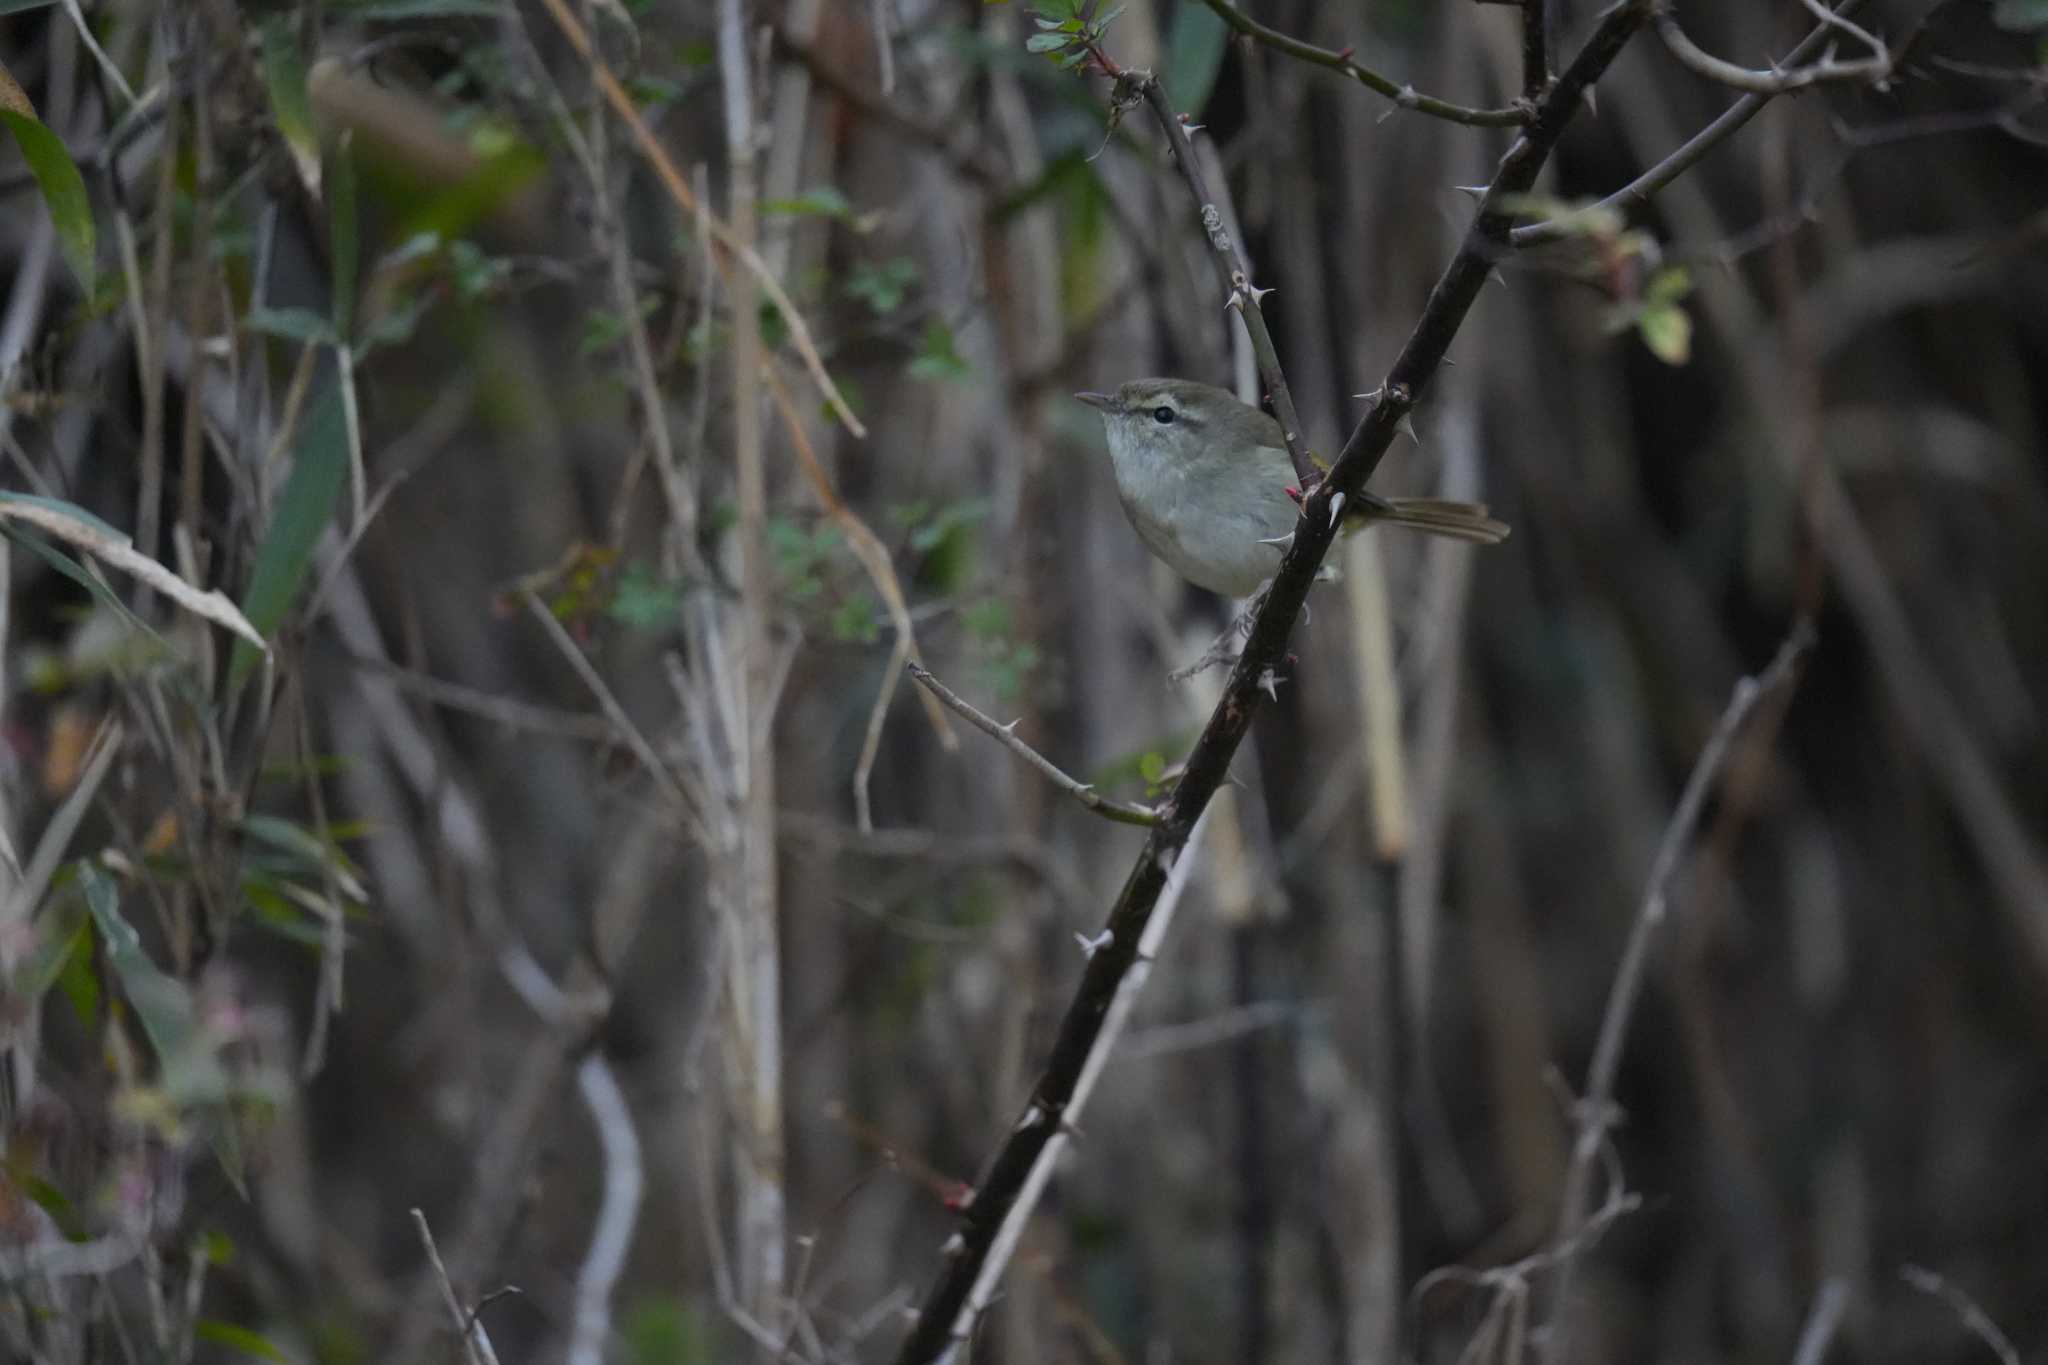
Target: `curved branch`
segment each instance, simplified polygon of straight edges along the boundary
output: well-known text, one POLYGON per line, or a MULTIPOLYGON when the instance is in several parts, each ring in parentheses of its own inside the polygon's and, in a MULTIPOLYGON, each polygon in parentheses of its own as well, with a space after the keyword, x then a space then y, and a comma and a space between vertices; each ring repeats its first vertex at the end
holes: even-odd
POLYGON ((1821 83, 1857 82, 1880 83, 1893 74, 1894 56, 1870 34, 1814 3, 1808 6, 1823 17, 1822 34, 1842 26, 1873 45, 1873 56, 1851 61, 1840 61, 1828 56, 1807 66, 1777 67, 1765 70, 1745 68, 1710 54, 1687 37, 1668 5, 1661 5, 1654 17, 1655 27, 1668 52, 1684 66, 1709 80, 1758 95, 1771 96, 1796 91, 1821 83))
MULTIPOLYGON (((1584 211, 1589 214, 1641 206, 1751 121, 1777 92, 1747 93, 1693 137, 1634 180, 1584 211)), ((1515 228, 1509 237, 1516 248, 1542 245, 1573 235, 1577 214, 1515 228)), ((1786 57, 1787 64, 1797 64, 1819 48, 1827 38, 1832 24, 1823 23, 1810 32, 1786 57)), ((1844 0, 1830 18, 1843 20, 1862 7, 1866 0, 1844 0)))
POLYGON ((1412 86, 1395 81, 1352 60, 1352 49, 1334 51, 1303 41, 1259 23, 1225 0, 1204 0, 1208 7, 1239 33, 1284 55, 1337 72, 1394 102, 1398 107, 1466 126, 1512 127, 1528 124, 1535 115, 1534 106, 1525 101, 1498 108, 1467 107, 1418 93, 1412 86))

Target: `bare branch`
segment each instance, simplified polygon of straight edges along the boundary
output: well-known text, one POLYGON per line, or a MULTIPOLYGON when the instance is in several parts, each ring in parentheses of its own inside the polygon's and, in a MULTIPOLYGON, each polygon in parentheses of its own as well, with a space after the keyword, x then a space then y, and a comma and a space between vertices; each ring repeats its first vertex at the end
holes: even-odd
POLYGON ((1847 1304, 1848 1284, 1840 1278, 1831 1278, 1824 1283, 1816 1297, 1800 1335, 1792 1365, 1822 1365, 1847 1304))
MULTIPOLYGON (((1753 119, 1777 92, 1747 93, 1693 137, 1627 185, 1585 210, 1587 214, 1640 206, 1704 158, 1753 119)), ((1515 247, 1528 247, 1559 240, 1573 233, 1576 214, 1514 229, 1509 238, 1515 247)), ((1817 27, 1788 53, 1786 63, 1795 65, 1819 49, 1826 40, 1830 29, 1825 23, 1817 27)), ((1845 0, 1833 14, 1845 18, 1860 8, 1866 0, 1845 0)))
MULTIPOLYGON (((1735 739, 1760 700, 1793 680, 1813 637, 1809 622, 1798 622, 1769 665, 1758 675, 1741 679, 1697 760, 1657 850, 1636 919, 1608 997, 1585 1088, 1576 1105, 1574 1145, 1554 1244, 1570 1248, 1583 1230, 1595 1167, 1617 1114, 1613 1094, 1624 1042, 1641 989, 1653 941, 1668 913, 1671 883, 1680 859, 1689 846, 1706 799, 1732 753, 1735 739)), ((1562 1337, 1576 1256, 1560 1256, 1549 1315, 1555 1358, 1566 1359, 1562 1337)))
POLYGON ((1668 5, 1660 5, 1653 19, 1658 35, 1671 55, 1687 68, 1712 81, 1755 94, 1769 96, 1801 90, 1822 83, 1858 82, 1880 84, 1894 71, 1894 57, 1875 37, 1810 0, 1807 7, 1823 17, 1821 34, 1838 27, 1853 32, 1873 48, 1872 56, 1845 62, 1828 56, 1807 66, 1774 66, 1767 70, 1748 69, 1709 54, 1686 35, 1668 5))
POLYGON ((1258 299, 1267 291, 1253 287, 1248 266, 1226 227, 1215 196, 1210 192, 1184 122, 1170 105, 1161 82, 1150 72, 1118 71, 1115 101, 1119 108, 1140 97, 1152 111, 1173 150, 1174 156, 1197 206, 1198 217, 1216 257, 1218 275, 1225 291, 1225 305, 1238 311, 1243 320, 1264 385, 1274 407, 1292 467, 1302 487, 1308 487, 1319 475, 1308 457, 1304 432, 1258 299))
POLYGON ((1916 1265, 1906 1265, 1900 1272, 1901 1278, 1915 1289, 1940 1299, 1954 1311, 1964 1326, 1986 1344, 2004 1365, 2021 1365, 2021 1356, 2009 1339, 1990 1316, 1968 1295, 1937 1273, 1916 1265))
MULTIPOLYGON (((1511 127, 1526 124, 1533 116, 1533 106, 1524 103, 1492 109, 1467 107, 1418 93, 1412 86, 1395 81, 1354 61, 1352 50, 1334 51, 1297 39, 1254 20, 1226 0, 1205 0, 1209 7, 1238 32, 1271 49, 1304 62, 1330 69, 1381 95, 1401 108, 1467 126, 1511 127)), ((1540 11, 1543 0, 1526 0, 1527 4, 1540 11)))
POLYGON ((433 1273, 442 1291, 444 1303, 463 1346, 470 1365, 499 1365, 487 1332, 474 1314, 465 1310, 452 1284, 422 1209, 415 1207, 410 1212, 433 1273))
POLYGON ((1104 797, 1089 784, 1080 783, 1015 736, 1015 721, 1008 725, 998 723, 950 690, 922 665, 912 661, 907 667, 911 677, 946 706, 995 739, 1058 787, 1086 807, 1107 819, 1120 823, 1150 827, 1157 825, 1160 817, 1157 812, 1149 808, 1104 797))

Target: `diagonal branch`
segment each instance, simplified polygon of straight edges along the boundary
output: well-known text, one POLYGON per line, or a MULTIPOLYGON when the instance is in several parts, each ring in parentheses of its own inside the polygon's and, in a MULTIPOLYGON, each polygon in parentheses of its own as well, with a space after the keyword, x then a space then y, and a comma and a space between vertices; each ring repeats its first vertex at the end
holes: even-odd
MULTIPOLYGON (((1395 81, 1354 61, 1352 49, 1333 51, 1293 37, 1254 20, 1226 0, 1204 0, 1208 7, 1239 33, 1271 49, 1304 62, 1333 70, 1392 101, 1401 108, 1467 126, 1516 127, 1531 121, 1532 109, 1524 103, 1492 109, 1467 107, 1418 93, 1412 86, 1395 81)), ((1539 9, 1543 0, 1528 0, 1539 9)))
POLYGON ((1176 162, 1198 207, 1198 215, 1216 258, 1218 274, 1226 292, 1226 306, 1241 313, 1264 386, 1273 404, 1293 470, 1304 488, 1319 476, 1307 453, 1302 426, 1258 299, 1267 291, 1253 287, 1246 262, 1231 236, 1197 159, 1185 124, 1171 106, 1160 81, 1150 72, 1132 70, 1118 72, 1115 104, 1121 108, 1133 98, 1142 99, 1152 111, 1170 143, 1176 162))
POLYGON ((1183 854, 1191 834, 1221 784, 1261 700, 1260 681, 1279 669, 1294 622, 1336 533, 1342 498, 1356 498, 1430 380, 1507 243, 1513 199, 1526 194, 1590 88, 1650 16, 1652 0, 1626 0, 1609 8, 1582 49, 1538 103, 1530 122, 1502 161, 1457 254, 1446 268, 1369 414, 1353 433, 1327 479, 1303 498, 1303 516, 1247 643, 1172 796, 1160 806, 1159 816, 1109 915, 1023 1114, 1044 1119, 1013 1126, 966 1206, 962 1226, 946 1246, 946 1262, 897 1358, 897 1365, 927 1365, 955 1351, 974 1325, 969 1303, 997 1237, 1052 1137, 1056 1135, 1126 977, 1141 965, 1140 948, 1174 867, 1183 854))
MULTIPOLYGON (((1794 681, 1814 638, 1811 624, 1800 620, 1762 673, 1740 680, 1695 763, 1655 855, 1633 928, 1609 993, 1584 1092, 1576 1105, 1575 1136, 1554 1245, 1573 1249, 1586 1222, 1596 1164, 1618 1112, 1613 1099, 1623 1045, 1641 988, 1654 938, 1668 914, 1671 884, 1709 795, 1729 759, 1744 723, 1762 700, 1794 681)), ((1576 1254, 1568 1249, 1559 1259, 1550 1295, 1549 1321, 1553 1330, 1552 1359, 1571 1359, 1562 1343, 1576 1254)))
POLYGON ((1114 822, 1148 827, 1157 826, 1160 816, 1150 808, 1103 797, 1094 788, 1071 777, 1015 735, 1015 722, 1006 725, 997 722, 954 693, 919 663, 911 662, 906 666, 912 678, 938 700, 1008 749, 1063 791, 1094 812, 1114 822))

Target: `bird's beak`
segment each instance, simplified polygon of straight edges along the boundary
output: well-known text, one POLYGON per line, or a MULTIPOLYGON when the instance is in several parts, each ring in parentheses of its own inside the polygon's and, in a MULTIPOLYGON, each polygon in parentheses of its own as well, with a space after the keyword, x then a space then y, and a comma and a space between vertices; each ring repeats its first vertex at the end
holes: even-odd
POLYGON ((1117 401, 1113 395, 1099 392, 1082 391, 1073 395, 1077 400, 1107 413, 1117 410, 1117 401))

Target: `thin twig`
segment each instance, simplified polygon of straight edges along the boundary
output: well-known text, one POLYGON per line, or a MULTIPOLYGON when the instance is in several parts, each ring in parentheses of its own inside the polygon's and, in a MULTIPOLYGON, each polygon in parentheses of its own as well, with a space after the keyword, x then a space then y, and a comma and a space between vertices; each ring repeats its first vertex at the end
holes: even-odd
POLYGON ((626 744, 654 781, 688 819, 694 832, 702 833, 699 806, 684 789, 673 770, 660 757, 576 643, 531 587, 521 590, 530 612, 542 625, 549 638, 584 683, 612 725, 620 741, 626 744))
POLYGON ((1848 1285, 1841 1278, 1830 1278, 1822 1286, 1814 1301, 1802 1330, 1791 1365, 1822 1365, 1848 1301, 1848 1285))
POLYGON ((1015 721, 1007 725, 998 723, 950 690, 922 665, 912 662, 906 666, 912 678, 941 702, 1008 749, 1063 791, 1097 814, 1119 823, 1151 827, 1159 822, 1159 814, 1150 808, 1103 797, 1091 784, 1082 783, 1068 775, 1015 735, 1015 721))
POLYGON ((1524 104, 1489 109, 1467 107, 1418 93, 1411 85, 1395 81, 1354 61, 1351 49, 1333 52, 1263 25, 1224 0, 1205 0, 1211 10, 1238 32, 1267 47, 1304 62, 1333 70, 1392 101, 1401 108, 1467 126, 1512 127, 1530 122, 1534 108, 1524 104))
POLYGON ((720 259, 721 270, 729 271, 733 260, 753 275, 775 306, 788 332, 789 339, 839 420, 856 436, 865 437, 866 429, 851 410, 820 357, 809 326, 771 270, 752 245, 738 237, 730 226, 703 207, 627 92, 595 48, 590 35, 563 0, 541 0, 551 17, 584 61, 604 98, 628 130, 672 200, 685 212, 703 222, 731 260, 720 259))
POLYGON ((442 1292, 444 1302, 471 1365, 499 1365, 489 1337, 481 1322, 472 1314, 465 1311, 449 1277, 423 1211, 415 1206, 410 1212, 420 1240, 442 1292))
POLYGON ((353 666, 381 675, 398 689, 441 707, 482 718, 511 730, 598 742, 613 740, 617 734, 615 725, 603 715, 548 707, 442 679, 369 655, 349 654, 346 661, 353 666))
MULTIPOLYGON (((1614 1093, 1624 1041, 1642 988, 1654 940, 1668 912, 1672 882, 1712 788, 1733 751, 1734 742, 1758 702, 1794 679, 1813 638, 1810 623, 1800 620, 1761 674, 1741 679, 1697 759, 1655 855, 1635 921, 1609 993, 1584 1091, 1576 1105, 1575 1137, 1554 1244, 1569 1247, 1582 1229, 1596 1163, 1617 1116, 1614 1093)), ((1553 1358, 1569 1359, 1562 1342, 1576 1257, 1560 1256, 1548 1316, 1554 1337, 1553 1358)))
POLYGON ((1224 290, 1226 307, 1236 310, 1243 320, 1264 385, 1279 422, 1291 465, 1302 487, 1310 487, 1319 475, 1307 452, 1304 431, 1259 302, 1266 291, 1253 286, 1248 265, 1224 223, 1216 197, 1210 192, 1186 127, 1169 102, 1162 83, 1151 72, 1125 71, 1118 73, 1116 101, 1121 106, 1137 96, 1149 106, 1173 150, 1174 156, 1197 206, 1198 215, 1216 259, 1218 275, 1224 290))
POLYGON ((1955 1313, 1965 1328, 1985 1343, 2004 1365, 2021 1365, 2021 1356, 2007 1336, 1975 1300, 1938 1273, 1916 1265, 1907 1265, 1900 1270, 1901 1278, 1915 1289, 1940 1299, 1955 1313))

